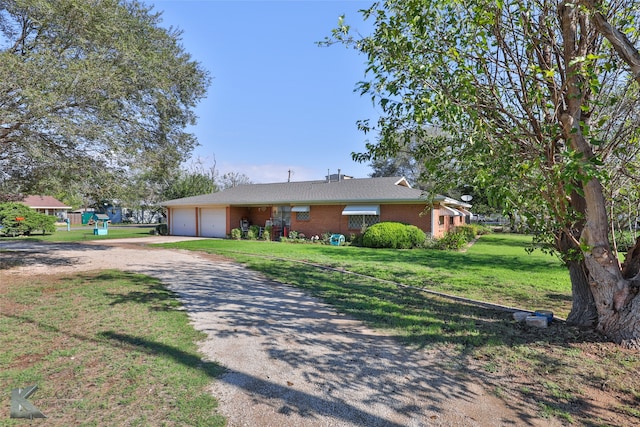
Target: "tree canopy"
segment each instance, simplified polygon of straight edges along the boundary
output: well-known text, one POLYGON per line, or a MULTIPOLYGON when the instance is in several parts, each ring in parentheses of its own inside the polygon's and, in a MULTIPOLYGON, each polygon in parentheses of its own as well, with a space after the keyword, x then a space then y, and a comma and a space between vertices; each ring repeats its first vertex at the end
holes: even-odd
POLYGON ((66 182, 87 177, 100 169, 117 171, 135 164, 158 171, 173 169, 187 158, 197 141, 184 129, 195 122, 194 107, 205 94, 210 80, 208 74, 180 45, 181 32, 177 29, 161 27, 161 14, 136 1, 120 0, 1 0, 0 5, 0 158, 0 181, 11 181, 13 187, 27 186, 45 175, 56 175, 66 182))
POLYGON ((389 157, 417 140, 421 149, 412 151, 425 166, 425 179, 434 183, 438 191, 463 183, 484 189, 507 209, 521 213, 540 240, 550 242, 566 261, 572 280, 574 303, 569 321, 583 325, 595 323, 598 329, 616 341, 636 346, 640 337, 640 304, 638 271, 623 271, 609 243, 610 232, 606 193, 621 178, 637 179, 637 155, 640 148, 638 48, 640 8, 636 0, 609 2, 531 0, 387 0, 362 11, 365 18, 373 21, 373 34, 364 37, 353 34, 342 19, 328 42, 343 42, 367 56, 367 79, 358 84, 359 91, 379 105, 383 113, 377 123, 359 122, 363 131, 377 130, 381 138, 375 143, 367 143, 366 152, 353 154, 360 161, 389 157), (429 138, 428 131, 434 128, 442 129, 447 138, 429 138))

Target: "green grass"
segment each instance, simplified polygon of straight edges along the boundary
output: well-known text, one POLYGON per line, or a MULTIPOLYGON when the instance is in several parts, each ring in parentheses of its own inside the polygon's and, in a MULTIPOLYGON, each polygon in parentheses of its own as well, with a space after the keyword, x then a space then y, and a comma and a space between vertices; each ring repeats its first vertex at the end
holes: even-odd
MULTIPOLYGON (((212 380, 223 371, 217 364, 203 361, 195 343, 204 338, 204 334, 195 331, 174 295, 151 277, 113 271, 59 278, 45 277, 0 282, 0 366, 0 390, 5 397, 10 396, 11 389, 37 384, 39 389, 29 400, 48 416, 47 425, 65 426, 70 425, 182 425, 223 426, 225 421, 216 412, 217 403, 207 390, 212 380)), ((3 425, 23 425, 25 421, 9 419, 9 401, 3 402, 0 418, 3 425)))
POLYGON ((434 250, 390 250, 248 241, 202 240, 160 245, 220 254, 236 260, 276 281, 301 288, 333 305, 337 310, 359 319, 412 346, 429 348, 443 353, 443 363, 452 363, 457 366, 451 374, 472 375, 507 402, 526 402, 538 408, 539 416, 554 418, 562 423, 588 425, 600 416, 602 408, 592 404, 601 398, 603 384, 607 384, 610 402, 615 402, 604 409, 610 418, 604 425, 635 425, 639 420, 638 412, 629 410, 637 400, 634 391, 640 389, 640 380, 636 374, 640 366, 640 357, 634 352, 621 349, 594 332, 570 327, 556 321, 547 329, 534 328, 515 322, 509 312, 426 293, 420 289, 426 288, 475 299, 529 309, 549 309, 563 317, 570 311, 571 288, 567 271, 557 258, 538 252, 530 254, 525 251, 531 239, 522 235, 494 234, 482 238, 466 252, 446 252, 434 250), (412 286, 403 288, 396 282, 412 286))
MULTIPOLYGON (((0 241, 7 240, 27 240, 36 241, 59 242, 79 242, 93 240, 102 240, 122 238, 144 237, 148 237, 154 226, 111 226, 108 230, 108 235, 102 235, 98 236, 93 234, 94 226, 82 226, 82 229, 73 229, 67 232, 66 228, 60 229, 53 233, 44 235, 36 234, 29 236, 23 236, 15 238, 9 237, 0 237, 0 241)), ((75 228, 81 226, 73 226, 75 228)))
POLYGON ((560 317, 566 317, 571 307, 571 286, 567 270, 557 258, 540 252, 527 253, 525 249, 531 241, 530 237, 520 235, 494 234, 481 237, 467 252, 454 252, 435 250, 395 250, 362 248, 347 246, 308 245, 250 241, 212 240, 189 241, 162 245, 168 247, 203 251, 229 256, 255 269, 263 271, 273 278, 289 283, 296 281, 296 271, 304 268, 296 261, 302 261, 345 270, 377 278, 454 295, 530 310, 543 309, 551 310, 560 317), (275 257, 285 259, 291 262, 286 269, 278 269, 268 257, 275 257))
MULTIPOLYGON (((570 287, 568 273, 556 258, 540 253, 526 254, 527 236, 498 234, 484 236, 465 253, 430 250, 374 250, 361 248, 209 239, 162 245, 209 252, 231 257, 277 281, 299 287, 333 305, 338 311, 352 315, 415 347, 428 347, 443 353, 442 363, 452 369, 452 375, 472 375, 505 401, 528 402, 538 408, 539 415, 559 419, 564 423, 591 425, 606 412, 607 425, 637 425, 640 417, 635 409, 640 399, 639 355, 604 341, 602 336, 555 322, 547 329, 531 328, 512 320, 510 313, 437 296, 421 291, 424 287, 453 294, 530 309, 545 308, 563 316, 570 309, 570 287), (398 287, 397 282, 413 287, 398 287)), ((0 385, 6 397, 10 388, 36 383, 42 386, 33 402, 46 412, 61 414, 56 425, 184 425, 219 425, 213 399, 206 394, 206 384, 220 372, 216 365, 202 362, 194 344, 201 336, 193 331, 171 293, 149 277, 113 272, 58 280, 37 278, 10 287, 0 280, 0 346, 0 385)))

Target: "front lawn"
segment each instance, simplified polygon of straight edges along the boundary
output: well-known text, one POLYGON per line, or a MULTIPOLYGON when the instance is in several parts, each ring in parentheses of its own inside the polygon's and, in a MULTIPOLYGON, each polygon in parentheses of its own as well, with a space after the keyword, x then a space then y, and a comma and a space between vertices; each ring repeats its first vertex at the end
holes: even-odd
POLYGON ((556 257, 536 251, 530 254, 525 249, 531 240, 528 236, 508 234, 483 235, 467 252, 455 252, 435 250, 407 250, 373 249, 345 246, 340 247, 316 244, 290 244, 270 242, 223 240, 201 240, 167 244, 162 246, 209 252, 229 256, 255 269, 263 271, 273 278, 288 283, 295 283, 300 271, 304 268, 299 262, 307 262, 349 271, 404 284, 450 294, 529 310, 544 309, 551 310, 560 317, 566 317, 571 307, 571 286, 567 270, 556 257), (277 268, 285 262, 290 263, 286 269, 277 268))
MULTIPOLYGON (((409 345, 439 351, 453 375, 469 376, 483 383, 485 389, 512 405, 537 405, 540 416, 561 420, 563 424, 590 425, 637 425, 640 421, 640 376, 640 355, 607 342, 597 334, 553 322, 548 329, 536 329, 514 321, 508 312, 436 296, 419 290, 421 286, 523 308, 550 308, 561 315, 569 310, 570 288, 567 272, 555 258, 539 253, 528 255, 524 250, 529 240, 524 236, 497 234, 483 237, 465 253, 424 250, 374 250, 359 248, 208 239, 163 245, 217 253, 234 258, 284 284, 297 286, 333 305, 338 310, 384 330, 409 345), (396 283, 416 285, 410 288, 400 287, 396 283)), ((22 277, 6 275, 0 282, 0 389, 5 397, 0 417, 6 425, 21 425, 23 421, 8 419, 10 389, 38 383, 40 388, 30 400, 48 415, 47 425, 216 425, 225 423, 215 412, 216 400, 207 393, 207 385, 220 374, 219 366, 202 360, 195 343, 204 336, 194 331, 174 295, 153 278, 134 274, 109 271, 61 277, 22 277)))

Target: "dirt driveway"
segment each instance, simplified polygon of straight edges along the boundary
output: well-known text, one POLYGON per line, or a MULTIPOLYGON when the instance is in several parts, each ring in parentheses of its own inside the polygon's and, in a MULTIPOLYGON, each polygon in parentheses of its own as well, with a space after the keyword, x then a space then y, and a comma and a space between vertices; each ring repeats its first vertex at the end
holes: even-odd
POLYGON ((115 240, 84 244, 53 244, 21 242, 0 242, 0 261, 6 263, 0 274, 49 274, 112 268, 151 275, 158 278, 179 295, 196 329, 204 331, 208 337, 200 346, 207 358, 227 367, 228 371, 212 385, 211 391, 220 401, 220 410, 232 426, 484 426, 560 425, 556 421, 536 418, 534 408, 499 399, 456 359, 443 352, 416 350, 402 346, 393 339, 335 311, 332 307, 293 288, 267 280, 259 274, 227 260, 191 252, 148 248, 143 245, 174 239, 159 237, 115 240), (14 253, 3 250, 19 251, 21 266, 5 269, 14 253))

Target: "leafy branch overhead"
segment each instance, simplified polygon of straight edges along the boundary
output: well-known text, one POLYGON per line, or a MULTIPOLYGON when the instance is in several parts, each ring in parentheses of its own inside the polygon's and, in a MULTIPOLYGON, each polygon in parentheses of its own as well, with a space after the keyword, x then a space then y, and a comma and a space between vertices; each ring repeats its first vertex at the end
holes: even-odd
MULTIPOLYGON (((185 132, 185 127, 195 122, 194 107, 205 94, 209 81, 208 73, 184 51, 180 43, 181 32, 173 28, 161 28, 161 15, 136 1, 101 0, 97 1, 77 0, 43 1, 39 0, 13 0, 0 2, 0 107, 0 168, 4 173, 0 178, 6 179, 24 169, 67 169, 68 164, 97 163, 103 167, 126 166, 141 160, 147 161, 150 167, 160 168, 177 165, 188 155, 196 143, 193 136, 185 132)), ((70 173, 76 176, 78 172, 68 167, 70 173)))

